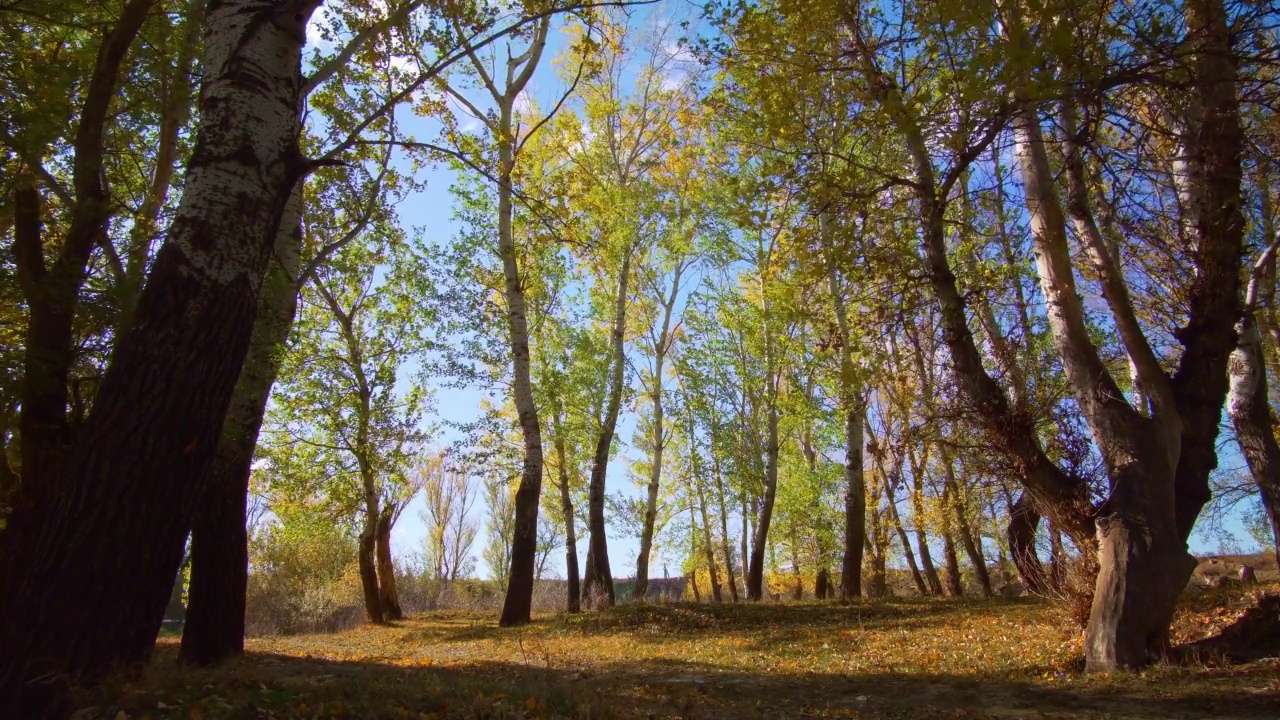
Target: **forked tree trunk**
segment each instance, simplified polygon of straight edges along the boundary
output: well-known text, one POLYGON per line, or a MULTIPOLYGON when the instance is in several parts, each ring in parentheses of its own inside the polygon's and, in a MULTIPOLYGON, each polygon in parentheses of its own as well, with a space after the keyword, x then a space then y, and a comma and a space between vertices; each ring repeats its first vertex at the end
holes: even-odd
POLYGON ((718 603, 723 601, 722 593, 717 564, 715 557, 715 545, 710 523, 702 470, 695 442, 695 430, 692 413, 690 413, 688 426, 690 442, 690 464, 691 476, 690 480, 696 487, 703 532, 703 548, 708 567, 712 589, 713 600, 718 603))
POLYGON ((930 596, 930 591, 919 569, 914 552, 907 533, 901 521, 896 505, 896 500, 892 482, 886 484, 886 493, 887 507, 890 520, 901 542, 905 558, 913 581, 922 598, 930 596))
POLYGON ((943 593, 943 587, 933 562, 928 541, 925 509, 924 507, 923 462, 918 462, 914 450, 907 449, 912 469, 913 488, 910 492, 916 539, 922 572, 929 588, 929 594, 940 597, 943 593))
POLYGON ((297 136, 301 48, 315 0, 275 3, 258 0, 227 0, 210 8, 206 22, 205 70, 195 148, 187 169, 184 195, 138 304, 135 324, 122 341, 100 387, 80 441, 67 458, 55 495, 33 506, 16 508, 4 537, 0 623, 0 715, 28 717, 44 713, 63 691, 59 678, 97 679, 114 666, 144 662, 154 644, 196 505, 250 341, 260 287, 290 188, 305 171, 297 136))
POLYGON ((180 653, 181 661, 196 665, 213 665, 243 653, 248 569, 247 500, 252 460, 271 389, 279 372, 285 344, 294 319, 298 301, 299 254, 301 250, 300 186, 285 210, 276 242, 276 263, 272 263, 263 284, 249 350, 234 391, 193 524, 189 600, 180 653))
POLYGON ((1149 394, 1153 418, 1145 418, 1129 405, 1102 361, 1089 335, 1076 289, 1062 210, 1058 201, 1036 111, 1029 102, 1022 100, 1014 120, 1015 140, 1051 334, 1066 376, 1106 465, 1113 488, 1096 521, 1099 569, 1086 634, 1086 665, 1091 670, 1142 666, 1165 652, 1174 606, 1195 565, 1179 535, 1175 518, 1174 477, 1180 452, 1182 424, 1169 382, 1137 324, 1113 259, 1102 246, 1078 190, 1078 174, 1073 172, 1071 135, 1067 141, 1069 175, 1072 179, 1071 212, 1102 282, 1105 295, 1128 353, 1133 358, 1144 390, 1149 394))
MULTIPOLYGON (((645 516, 640 539, 640 549, 637 557, 635 598, 643 598, 647 592, 649 563, 654 534, 665 444, 664 425, 663 383, 664 362, 672 340, 671 325, 683 267, 678 264, 673 274, 670 294, 662 298, 663 318, 659 336, 653 341, 654 359, 654 372, 651 396, 652 404, 652 437, 653 447, 649 483, 647 487, 645 516)), ((719 599, 718 584, 713 579, 713 589, 718 603, 719 599)))
POLYGON ((377 575, 380 604, 384 621, 402 620, 404 615, 399 602, 395 570, 391 549, 391 534, 398 511, 393 503, 387 502, 378 518, 376 546, 377 575))
POLYGON ((543 454, 541 428, 531 382, 528 311, 513 232, 513 176, 515 168, 516 136, 513 113, 516 100, 531 78, 545 50, 550 16, 545 16, 536 26, 530 46, 522 56, 508 56, 504 86, 500 92, 489 70, 469 44, 463 46, 476 71, 483 78, 497 108, 497 118, 487 121, 497 152, 497 249, 503 272, 503 290, 512 367, 511 387, 524 450, 521 478, 515 497, 515 519, 511 546, 507 588, 499 623, 503 626, 523 625, 530 620, 537 551, 537 525, 543 473, 543 454))
POLYGON ((951 505, 955 503, 954 493, 949 486, 944 486, 941 533, 944 545, 945 581, 944 586, 947 596, 956 597, 963 595, 963 585, 956 551, 951 518, 951 505))
POLYGON ((607 546, 607 529, 604 514, 605 486, 608 462, 620 409, 624 382, 626 313, 633 248, 627 247, 619 274, 611 341, 611 370, 608 401, 593 459, 588 491, 588 520, 590 560, 583 591, 584 598, 592 598, 607 606, 615 605, 615 596, 607 546))

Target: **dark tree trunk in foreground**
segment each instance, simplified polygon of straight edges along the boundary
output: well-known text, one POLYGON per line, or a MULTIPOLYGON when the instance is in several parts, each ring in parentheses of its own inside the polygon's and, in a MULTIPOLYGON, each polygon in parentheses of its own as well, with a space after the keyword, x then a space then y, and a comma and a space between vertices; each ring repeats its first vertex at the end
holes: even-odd
POLYGON ((285 343, 293 323, 298 301, 298 260, 301 249, 301 195, 297 189, 282 218, 276 246, 276 261, 270 265, 262 288, 250 346, 230 404, 195 517, 192 533, 192 563, 187 614, 179 659, 193 665, 213 665, 243 653, 248 566, 247 501, 252 460, 271 389, 277 377, 285 343))
POLYGON ((55 496, 15 510, 4 538, 0 623, 0 716, 29 717, 44 713, 62 697, 64 678, 94 682, 116 665, 135 665, 149 658, 183 551, 183 545, 250 341, 260 287, 290 188, 304 171, 297 135, 301 46, 315 1, 277 3, 226 0, 210 9, 206 23, 205 74, 200 103, 201 126, 187 171, 183 198, 138 304, 134 325, 121 342, 100 387, 79 444, 67 457, 55 496))
POLYGON ((963 595, 963 584, 954 541, 949 527, 943 531, 945 569, 944 576, 944 589, 947 596, 956 597, 963 595))

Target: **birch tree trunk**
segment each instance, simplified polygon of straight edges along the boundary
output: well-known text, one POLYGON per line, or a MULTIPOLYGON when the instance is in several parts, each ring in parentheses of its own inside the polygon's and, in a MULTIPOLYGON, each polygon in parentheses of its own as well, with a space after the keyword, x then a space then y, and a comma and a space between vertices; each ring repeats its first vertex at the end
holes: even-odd
POLYGON ((1268 397, 1268 382, 1261 337, 1255 315, 1262 275, 1274 257, 1280 242, 1278 238, 1255 263, 1246 295, 1244 312, 1237 326, 1238 334, 1237 346, 1231 357, 1230 370, 1230 391, 1227 407, 1239 444, 1261 496, 1263 506, 1272 528, 1273 551, 1280 563, 1280 447, 1275 440, 1275 429, 1268 397))
POLYGON ((67 457, 53 496, 14 511, 3 542, 23 552, 1 552, 5 582, 0 598, 0 715, 33 716, 56 704, 64 689, 57 677, 95 681, 113 666, 137 664, 149 657, 183 552, 183 545, 252 335, 260 285, 292 185, 306 172, 297 135, 301 48, 315 0, 275 3, 262 0, 227 0, 210 8, 206 22, 204 76, 195 149, 187 168, 184 195, 137 307, 136 316, 102 382, 79 442, 67 457))
POLYGON ((531 609, 537 550, 537 523, 543 473, 543 454, 540 422, 532 389, 527 308, 513 234, 513 178, 516 144, 513 115, 516 98, 528 83, 545 50, 549 21, 548 15, 536 26, 533 43, 523 56, 508 59, 505 88, 500 90, 473 50, 468 47, 468 55, 493 97, 498 109, 496 124, 490 128, 498 149, 498 254, 502 263, 509 339, 512 361, 512 393, 522 437, 524 454, 521 478, 515 498, 515 521, 510 555, 511 561, 507 589, 499 622, 503 627, 529 623, 531 609))

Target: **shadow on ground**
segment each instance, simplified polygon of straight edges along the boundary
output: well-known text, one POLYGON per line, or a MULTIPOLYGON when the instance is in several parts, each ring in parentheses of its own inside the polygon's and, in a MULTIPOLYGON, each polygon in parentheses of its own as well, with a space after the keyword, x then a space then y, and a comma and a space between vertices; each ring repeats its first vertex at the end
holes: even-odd
MULTIPOLYGON (((781 675, 721 671, 695 662, 671 659, 614 665, 601 673, 561 668, 532 656, 527 663, 476 662, 452 667, 407 667, 369 662, 338 662, 269 654, 251 654, 223 669, 198 671, 163 670, 139 686, 118 687, 83 710, 77 718, 120 718, 220 718, 510 718, 543 717, 606 718, 1138 718, 1274 718, 1280 716, 1279 664, 1263 663, 1221 670, 1162 667, 1140 676, 1123 675, 1108 679, 1060 679, 1058 683, 934 674, 883 673, 852 676, 836 674, 781 675)), ((171 662, 166 651, 156 665, 171 662)))

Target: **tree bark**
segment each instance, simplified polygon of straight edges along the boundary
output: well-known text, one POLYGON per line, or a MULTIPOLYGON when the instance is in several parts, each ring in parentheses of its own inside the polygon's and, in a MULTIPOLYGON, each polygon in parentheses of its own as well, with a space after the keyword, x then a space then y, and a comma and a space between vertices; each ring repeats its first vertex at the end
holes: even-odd
POLYGON ((0 715, 34 716, 64 697, 63 677, 93 682, 114 666, 138 664, 150 656, 193 514, 250 341, 259 290, 290 189, 306 170, 297 139, 301 48, 315 0, 275 3, 258 0, 224 0, 208 11, 200 125, 179 208, 138 303, 137 314, 101 384, 79 442, 67 457, 55 493, 15 511, 3 539, 0 605, 0 715))
POLYGON ((921 597, 928 597, 931 593, 918 567, 914 552, 897 510, 894 488, 894 483, 891 479, 886 485, 885 490, 889 517, 892 524, 897 533, 903 548, 904 556, 913 580, 921 597))
POLYGON ((294 320, 298 302, 301 241, 301 183, 286 208, 276 242, 276 262, 271 264, 262 287, 248 353, 234 390, 192 528, 191 575, 187 613, 179 658, 190 665, 213 665, 243 654, 248 570, 247 497, 253 456, 271 389, 277 377, 285 344, 294 320))
POLYGON ((371 623, 380 624, 384 622, 377 570, 376 550, 378 514, 366 511, 364 522, 358 540, 358 568, 367 618, 371 623))
POLYGON ((1181 450, 1174 480, 1178 533, 1186 541, 1203 506, 1210 498, 1209 475, 1217 465, 1218 426, 1228 388, 1228 360, 1236 345, 1235 324, 1239 316, 1244 224, 1241 190, 1244 143, 1238 96, 1237 57, 1223 0, 1188 0, 1185 6, 1189 39, 1194 52, 1192 64, 1192 111, 1189 153, 1194 184, 1190 199, 1192 242, 1199 263, 1188 297, 1188 323, 1175 334, 1184 349, 1172 381, 1183 426, 1181 450))
POLYGON ((688 418, 691 481, 696 488, 703 530, 703 547, 708 567, 714 601, 718 603, 723 601, 723 597, 715 554, 715 545, 710 523, 703 477, 696 445, 696 431, 692 413, 689 413, 688 418))
POLYGON ((391 549, 391 533, 399 510, 394 503, 386 502, 378 519, 376 545, 376 558, 379 601, 384 621, 400 620, 404 618, 403 611, 399 603, 395 569, 391 549))
POLYGON ((956 502, 953 489, 950 485, 944 485, 941 533, 944 545, 945 577, 944 589, 949 597, 958 597, 963 595, 963 585, 952 530, 952 519, 951 515, 952 505, 956 502))
MULTIPOLYGON (((654 373, 651 397, 653 416, 653 445, 652 464, 646 498, 646 511, 640 541, 640 550, 637 558, 635 598, 643 598, 647 592, 649 559, 652 548, 665 440, 663 422, 663 371, 665 357, 671 342, 671 322, 680 285, 682 266, 678 265, 673 275, 671 293, 662 300, 663 316, 660 334, 654 342, 654 373)), ((717 603, 719 599, 718 583, 713 579, 713 588, 717 603)))

